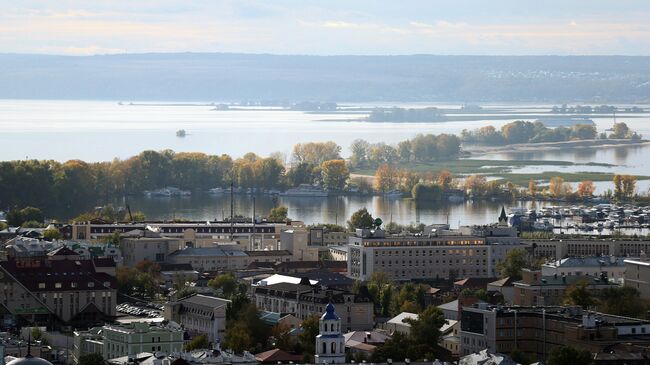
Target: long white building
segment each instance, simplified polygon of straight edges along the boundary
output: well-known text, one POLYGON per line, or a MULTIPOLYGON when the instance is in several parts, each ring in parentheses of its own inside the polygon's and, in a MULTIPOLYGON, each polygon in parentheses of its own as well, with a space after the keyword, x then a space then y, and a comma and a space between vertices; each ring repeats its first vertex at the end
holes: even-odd
POLYGON ((517 237, 516 229, 501 225, 482 226, 464 227, 457 230, 451 230, 446 226, 428 227, 421 235, 397 236, 387 236, 383 230, 358 230, 356 234, 350 237, 348 257, 348 276, 360 280, 368 280, 375 271, 385 272, 392 280, 403 281, 415 279, 443 279, 467 277, 498 277, 497 264, 505 258, 508 251, 517 248, 524 248, 517 237))

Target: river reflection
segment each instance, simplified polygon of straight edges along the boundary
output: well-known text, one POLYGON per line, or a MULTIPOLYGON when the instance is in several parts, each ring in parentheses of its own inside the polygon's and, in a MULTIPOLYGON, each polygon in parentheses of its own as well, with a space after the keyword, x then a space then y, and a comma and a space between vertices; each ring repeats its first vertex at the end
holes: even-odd
MULTIPOLYGON (((301 220, 308 224, 321 223, 333 223, 344 224, 354 211, 366 207, 374 217, 380 217, 386 223, 393 221, 401 224, 418 223, 448 223, 453 227, 470 224, 482 224, 496 222, 502 205, 507 209, 511 207, 523 207, 530 208, 535 202, 518 202, 504 203, 488 201, 450 203, 452 202, 417 204, 412 199, 396 199, 377 196, 368 197, 348 196, 320 198, 294 197, 281 197, 265 195, 252 196, 248 195, 235 195, 233 202, 236 215, 252 216, 254 199, 257 216, 265 216, 272 207, 279 205, 287 205, 290 218, 301 220)), ((194 196, 183 198, 156 198, 132 197, 128 200, 132 210, 144 212, 148 219, 163 220, 170 220, 174 218, 183 218, 195 220, 220 220, 230 215, 230 195, 215 196, 204 194, 195 194, 194 196)), ((124 205, 121 201, 113 204, 124 205)))

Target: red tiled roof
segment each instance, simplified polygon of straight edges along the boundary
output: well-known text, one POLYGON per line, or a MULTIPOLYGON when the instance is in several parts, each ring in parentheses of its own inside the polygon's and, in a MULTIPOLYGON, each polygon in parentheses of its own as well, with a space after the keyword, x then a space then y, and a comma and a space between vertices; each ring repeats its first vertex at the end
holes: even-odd
POLYGON ((260 353, 255 355, 256 360, 262 362, 270 363, 283 362, 287 362, 291 361, 296 362, 301 362, 304 356, 297 354, 291 354, 282 350, 276 348, 275 349, 260 353))

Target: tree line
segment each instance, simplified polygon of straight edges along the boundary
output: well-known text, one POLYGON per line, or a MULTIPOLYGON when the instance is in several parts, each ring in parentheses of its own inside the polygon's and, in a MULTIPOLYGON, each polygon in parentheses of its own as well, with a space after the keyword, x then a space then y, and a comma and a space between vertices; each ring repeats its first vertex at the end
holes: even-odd
POLYGON ((461 139, 463 143, 471 144, 490 145, 503 145, 525 143, 560 142, 573 140, 608 139, 640 139, 641 136, 629 128, 626 123, 615 123, 610 134, 602 133, 598 135, 595 125, 585 124, 578 124, 571 127, 565 127, 547 128, 542 121, 533 122, 523 121, 514 121, 503 126, 498 130, 493 126, 486 126, 470 131, 465 129, 461 133, 461 139))
POLYGON ((461 151, 460 145, 461 141, 456 135, 444 134, 435 135, 431 134, 418 134, 414 138, 405 140, 400 142, 395 146, 390 145, 383 143, 370 143, 362 139, 358 139, 352 142, 350 149, 351 154, 350 159, 350 165, 354 168, 375 168, 383 164, 394 164, 402 162, 427 162, 437 160, 443 160, 454 159, 458 157, 461 151))

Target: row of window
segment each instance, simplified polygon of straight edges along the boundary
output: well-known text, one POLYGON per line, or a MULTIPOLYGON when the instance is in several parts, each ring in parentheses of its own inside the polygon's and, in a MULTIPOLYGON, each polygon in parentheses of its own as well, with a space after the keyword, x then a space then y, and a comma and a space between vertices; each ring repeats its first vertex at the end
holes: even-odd
MULTIPOLYGON (((59 289, 63 288, 63 283, 59 282, 55 282, 55 288, 59 289)), ((79 283, 77 282, 71 282, 70 285, 71 288, 79 288, 79 283)), ((95 282, 87 282, 86 288, 94 288, 95 286, 95 282)), ((41 289, 46 289, 46 283, 42 282, 38 284, 38 288, 41 289)), ((103 287, 107 288, 111 288, 111 283, 107 281, 103 283, 103 287)))

